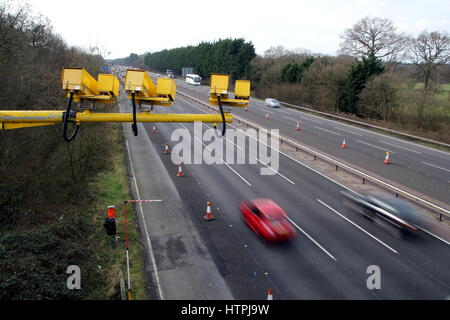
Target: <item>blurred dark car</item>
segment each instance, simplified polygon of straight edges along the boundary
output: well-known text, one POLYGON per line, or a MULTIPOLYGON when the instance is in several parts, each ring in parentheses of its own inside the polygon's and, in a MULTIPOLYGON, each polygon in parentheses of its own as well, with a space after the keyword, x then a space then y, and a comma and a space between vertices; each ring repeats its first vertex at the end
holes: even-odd
POLYGON ((295 229, 287 219, 287 215, 285 211, 271 199, 264 198, 262 199, 258 199, 248 200, 241 202, 239 207, 243 218, 249 227, 257 234, 269 242, 279 242, 289 240, 294 238, 296 234, 295 229))
POLYGON ((399 231, 417 232, 420 228, 418 226, 423 221, 423 217, 408 205, 406 202, 394 197, 382 194, 365 194, 367 195, 351 192, 342 192, 343 196, 343 204, 347 207, 363 215, 382 227, 390 227, 388 231, 394 231, 397 236, 399 231), (393 226, 398 230, 392 230, 393 226))

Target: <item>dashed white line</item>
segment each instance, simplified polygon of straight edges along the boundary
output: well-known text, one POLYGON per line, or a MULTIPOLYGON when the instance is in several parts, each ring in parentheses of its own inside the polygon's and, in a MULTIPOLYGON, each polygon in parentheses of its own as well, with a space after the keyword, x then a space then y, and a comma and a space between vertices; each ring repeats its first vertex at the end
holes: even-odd
POLYGON ((323 251, 332 259, 335 261, 337 261, 337 259, 313 238, 301 228, 291 219, 288 217, 286 218, 299 230, 307 237, 317 246, 323 251))
POLYGON ((325 129, 317 126, 313 126, 316 128, 320 130, 328 132, 332 134, 340 136, 341 134, 325 129))
MULTIPOLYGON (((235 170, 222 159, 224 158, 220 158, 220 159, 222 162, 224 164, 232 171, 243 181, 250 187, 253 186, 244 178, 235 170)), ((198 137, 194 137, 195 139, 201 143, 204 147, 210 151, 212 150, 202 142, 198 137)), ((187 130, 188 130, 186 126, 185 127, 182 123, 178 123, 187 130)))
POLYGON ((352 134, 360 136, 362 136, 362 134, 357 133, 344 129, 337 127, 333 127, 335 128, 342 131, 352 134))
POLYGON ((338 215, 345 220, 350 223, 357 228, 368 235, 381 244, 393 252, 397 254, 399 253, 394 249, 389 246, 379 239, 368 232, 352 221, 350 220, 334 209, 319 199, 316 199, 317 201, 338 215))
POLYGON ((360 140, 356 140, 357 142, 371 146, 378 149, 392 153, 395 153, 392 151, 388 150, 385 148, 380 147, 366 142, 360 140))
MULTIPOLYGON (((307 165, 280 151, 279 151, 282 155, 286 157, 300 165, 307 168, 312 171, 326 179, 338 185, 344 189, 354 192, 356 192, 346 186, 327 176, 315 169, 307 165)), ((420 229, 445 243, 450 245, 450 243, 436 235, 422 228, 420 229)), ((239 131, 240 131, 251 138, 255 140, 257 140, 255 138, 250 135, 249 135, 244 131, 230 124, 230 126, 239 131)), ((181 98, 184 101, 189 105, 194 108, 204 113, 206 113, 206 112, 193 105, 185 100, 181 98)), ((270 145, 262 143, 273 150, 274 150, 270 145)), ((364 144, 368 144, 367 143, 357 140, 359 142, 364 144)), ((382 148, 376 147, 380 149, 382 148)), ((429 163, 424 163, 427 164, 429 163)))
POLYGON ((406 150, 412 152, 420 154, 422 154, 422 152, 420 152, 410 149, 403 147, 387 142, 379 140, 378 141, 378 142, 393 146, 398 148, 406 150))
POLYGON ((322 124, 323 122, 311 119, 311 118, 306 117, 302 118, 307 121, 316 122, 314 123, 322 124))
POLYGON ((450 172, 450 170, 445 168, 434 165, 423 161, 422 163, 426 164, 426 165, 434 167, 445 171, 450 172))
POLYGON ((300 119, 296 119, 291 117, 283 116, 283 118, 294 121, 300 121, 300 119))

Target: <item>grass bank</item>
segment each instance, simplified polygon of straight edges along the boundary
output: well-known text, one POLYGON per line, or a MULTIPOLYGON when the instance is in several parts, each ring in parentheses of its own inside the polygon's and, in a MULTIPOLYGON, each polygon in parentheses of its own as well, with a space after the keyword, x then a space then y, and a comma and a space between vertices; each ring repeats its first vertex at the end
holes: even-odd
MULTIPOLYGON (((105 298, 120 298, 119 285, 120 276, 124 278, 126 287, 128 287, 127 278, 124 213, 124 200, 132 199, 129 188, 126 164, 126 152, 124 144, 121 124, 114 124, 113 132, 109 135, 109 143, 111 150, 111 169, 101 173, 95 178, 92 184, 93 196, 95 200, 95 212, 93 216, 93 221, 98 231, 97 239, 99 260, 104 262, 102 268, 108 280, 106 288, 99 288, 99 295, 102 291, 105 298), (106 210, 109 205, 115 205, 116 213, 117 239, 117 245, 113 245, 114 241, 107 236, 102 226, 106 214, 106 210)), ((128 205, 127 210, 128 233, 129 241, 130 273, 132 293, 132 299, 139 300, 147 299, 144 272, 143 247, 140 242, 140 237, 137 225, 137 216, 131 205, 128 205)))

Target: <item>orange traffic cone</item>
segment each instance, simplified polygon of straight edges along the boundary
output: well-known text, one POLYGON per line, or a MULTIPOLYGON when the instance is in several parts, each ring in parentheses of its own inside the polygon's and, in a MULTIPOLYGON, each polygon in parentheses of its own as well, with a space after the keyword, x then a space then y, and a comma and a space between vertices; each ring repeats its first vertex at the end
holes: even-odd
POLYGON ((207 211, 205 215, 203 217, 204 220, 207 221, 215 220, 215 219, 211 211, 211 207, 212 203, 208 201, 207 204, 207 211))
POLYGON ((270 288, 269 287, 267 300, 273 300, 273 298, 272 289, 270 288))
POLYGON ((267 112, 266 119, 270 119, 269 113, 268 114, 267 112))
POLYGON ((157 131, 155 126, 154 125, 151 131, 151 133, 156 133, 157 131))
POLYGON ((180 164, 178 168, 177 176, 181 177, 185 175, 184 174, 182 170, 182 164, 180 164))
POLYGON ((347 148, 346 142, 345 138, 342 143, 341 148, 347 148))
POLYGON ((167 142, 165 145, 164 154, 170 154, 171 152, 169 148, 169 144, 167 142))
POLYGON ((302 130, 301 129, 300 126, 300 122, 298 121, 297 120, 297 125, 295 130, 298 131, 302 130))
POLYGON ((386 157, 384 161, 385 164, 390 164, 391 162, 390 158, 389 155, 390 157, 390 152, 386 152, 386 157))

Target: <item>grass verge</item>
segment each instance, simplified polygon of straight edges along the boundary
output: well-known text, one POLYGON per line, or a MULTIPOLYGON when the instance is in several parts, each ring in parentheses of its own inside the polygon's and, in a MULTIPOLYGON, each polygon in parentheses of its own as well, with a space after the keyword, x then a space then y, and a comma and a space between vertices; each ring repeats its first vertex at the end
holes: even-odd
MULTIPOLYGON (((104 263, 100 266, 106 277, 106 288, 100 288, 94 293, 92 298, 109 299, 120 299, 120 278, 124 279, 126 287, 128 290, 124 214, 124 200, 131 199, 128 182, 124 144, 121 124, 113 124, 108 143, 112 151, 110 170, 100 173, 94 180, 91 186, 95 203, 93 221, 98 231, 96 237, 98 259, 104 263), (107 236, 105 231, 102 227, 109 205, 115 205, 117 234, 117 246, 111 236, 107 236)), ((128 232, 129 242, 130 272, 132 295, 132 300, 147 300, 144 272, 143 248, 140 242, 140 235, 137 227, 136 214, 132 206, 128 204, 127 211, 128 232)))

